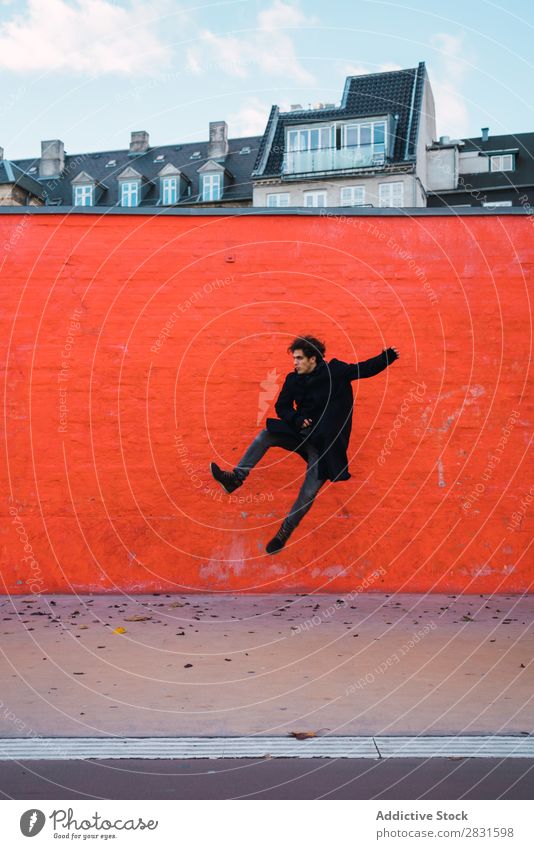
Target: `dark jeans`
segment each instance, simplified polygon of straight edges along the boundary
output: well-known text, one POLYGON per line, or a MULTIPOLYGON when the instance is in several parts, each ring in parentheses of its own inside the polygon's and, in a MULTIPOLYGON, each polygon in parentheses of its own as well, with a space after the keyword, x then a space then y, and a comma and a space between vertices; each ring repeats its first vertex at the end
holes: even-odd
MULTIPOLYGON (((304 481, 298 494, 297 498, 283 524, 285 529, 293 531, 311 507, 318 492, 326 481, 318 478, 318 450, 309 443, 305 443, 307 454, 307 469, 304 481)), ((266 429, 262 429, 252 442, 233 471, 240 480, 244 481, 250 471, 259 461, 270 447, 281 447, 287 450, 293 450, 290 446, 292 439, 279 435, 272 434, 266 429)))

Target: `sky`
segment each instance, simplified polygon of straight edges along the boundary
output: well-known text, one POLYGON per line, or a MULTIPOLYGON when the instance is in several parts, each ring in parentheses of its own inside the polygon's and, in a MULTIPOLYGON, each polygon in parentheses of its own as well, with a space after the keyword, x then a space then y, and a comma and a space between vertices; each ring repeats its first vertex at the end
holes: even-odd
POLYGON ((346 76, 412 67, 425 61, 436 103, 437 135, 456 137, 477 136, 486 125, 492 134, 534 132, 533 66, 534 6, 530 0, 447 0, 409 0, 398 2, 383 0, 234 0, 223 2, 201 0, 0 0, 0 144, 7 159, 40 156, 40 140, 62 139, 68 154, 128 148, 131 130, 148 130, 151 146, 207 140, 209 121, 226 120, 231 138, 263 133, 272 103, 286 110, 292 104, 313 105, 322 102, 339 104, 346 76))

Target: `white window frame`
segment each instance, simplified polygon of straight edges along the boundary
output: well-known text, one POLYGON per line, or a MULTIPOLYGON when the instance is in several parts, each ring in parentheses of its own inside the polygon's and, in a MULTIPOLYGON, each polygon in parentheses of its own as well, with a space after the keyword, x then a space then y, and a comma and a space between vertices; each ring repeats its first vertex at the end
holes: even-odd
POLYGON ((512 207, 512 200, 507 200, 505 201, 494 201, 482 202, 482 206, 487 208, 504 207, 512 207))
POLYGON ((334 127, 333 123, 324 125, 293 128, 287 131, 287 152, 293 153, 329 149, 335 146, 333 137, 334 127), (312 137, 313 132, 319 132, 319 143, 317 147, 311 147, 312 137), (324 140, 328 141, 327 144, 320 143, 324 140))
POLYGON ((140 195, 140 180, 125 180, 120 182, 120 205, 123 207, 135 207, 139 205, 140 195))
POLYGON ((93 191, 94 187, 93 184, 82 184, 73 186, 73 206, 93 206, 93 191))
POLYGON ((490 156, 490 172, 509 171, 514 171, 514 156, 511 154, 504 154, 502 155, 494 155, 490 156))
POLYGON ((172 205, 178 202, 178 180, 177 176, 166 176, 161 178, 161 191, 162 205, 172 205))
POLYGON ((384 208, 398 208, 404 206, 404 182, 391 181, 389 182, 379 183, 378 187, 379 191, 379 207, 384 208), (400 202, 398 203, 394 202, 395 198, 395 194, 400 202))
POLYGON ((327 196, 327 192, 324 190, 314 190, 312 191, 308 191, 303 193, 304 206, 309 208, 314 207, 312 208, 326 207, 327 196), (318 202, 321 200, 325 201, 322 203, 318 202))
POLYGON ((267 193, 266 198, 266 203, 267 207, 288 207, 290 204, 290 195, 287 191, 282 193, 267 193))
POLYGON ((372 147, 374 152, 375 148, 383 146, 383 150, 378 151, 378 155, 385 157, 387 151, 388 135, 388 122, 383 119, 378 121, 372 121, 374 120, 351 122, 343 125, 342 141, 343 147, 372 147), (362 128, 370 128, 371 141, 368 143, 361 143, 362 128), (375 131, 378 126, 383 126, 383 142, 375 142, 375 131), (348 134, 350 130, 356 130, 357 142, 354 144, 348 145, 348 134))
POLYGON ((209 173, 207 174, 203 174, 201 179, 202 185, 202 200, 205 201, 220 200, 222 196, 222 173, 209 173))
POLYGON ((340 206, 350 207, 363 205, 365 202, 365 187, 361 185, 355 185, 353 186, 342 186, 340 192, 340 206), (359 196, 358 200, 354 199, 359 196))

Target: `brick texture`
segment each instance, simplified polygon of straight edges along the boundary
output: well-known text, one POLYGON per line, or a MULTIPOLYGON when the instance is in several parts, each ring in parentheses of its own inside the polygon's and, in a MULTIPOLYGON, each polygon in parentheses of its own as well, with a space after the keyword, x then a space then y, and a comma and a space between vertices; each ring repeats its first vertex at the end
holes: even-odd
POLYGON ((5 447, 2 469, 2 592, 285 592, 290 591, 523 592, 532 589, 534 481, 532 473, 531 308, 534 249, 532 221, 525 216, 436 217, 236 216, 213 217, 101 216, 15 213, 0 216, 5 447), (285 348, 297 333, 312 333, 327 341, 327 356, 354 362, 374 356, 388 345, 398 346, 402 358, 379 376, 356 382, 349 481, 326 486, 285 549, 271 558, 263 549, 293 501, 305 468, 302 459, 273 448, 234 497, 224 495, 209 478, 210 459, 232 468, 273 408, 275 396, 292 364, 285 348))

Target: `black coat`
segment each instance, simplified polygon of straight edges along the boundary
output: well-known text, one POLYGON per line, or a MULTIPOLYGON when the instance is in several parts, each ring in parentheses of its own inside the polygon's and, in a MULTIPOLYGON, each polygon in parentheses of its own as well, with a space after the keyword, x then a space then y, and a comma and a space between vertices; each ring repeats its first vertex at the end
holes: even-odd
POLYGON ((265 425, 271 433, 286 437, 284 446, 307 459, 306 444, 308 440, 318 449, 320 455, 318 473, 321 480, 342 481, 350 478, 347 454, 352 425, 353 395, 351 381, 374 376, 382 371, 397 358, 395 351, 388 347, 379 355, 363 362, 351 364, 334 359, 327 363, 324 359, 308 374, 299 374, 295 371, 288 374, 274 408, 279 418, 268 418, 265 425), (305 418, 312 419, 312 424, 304 430, 302 426, 305 418))

